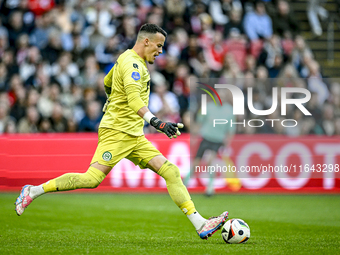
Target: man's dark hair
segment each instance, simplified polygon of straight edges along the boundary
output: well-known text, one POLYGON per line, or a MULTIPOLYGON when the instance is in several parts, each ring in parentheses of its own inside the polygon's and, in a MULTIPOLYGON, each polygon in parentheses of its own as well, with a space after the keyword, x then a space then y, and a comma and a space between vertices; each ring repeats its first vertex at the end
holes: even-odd
POLYGON ((140 28, 139 33, 147 33, 152 34, 161 33, 165 38, 167 35, 167 34, 162 28, 155 24, 152 24, 148 23, 146 24, 145 24, 140 28))

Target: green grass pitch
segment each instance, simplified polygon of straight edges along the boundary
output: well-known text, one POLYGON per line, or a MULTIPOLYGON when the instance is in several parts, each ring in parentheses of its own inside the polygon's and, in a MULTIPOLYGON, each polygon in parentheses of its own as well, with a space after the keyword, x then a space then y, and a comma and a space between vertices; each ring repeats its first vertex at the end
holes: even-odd
POLYGON ((209 198, 199 195, 192 196, 197 209, 205 217, 215 216, 228 209, 231 218, 241 218, 249 224, 251 231, 251 237, 247 243, 235 245, 225 244, 219 231, 206 241, 199 238, 190 222, 175 205, 167 194, 119 194, 73 193, 48 194, 39 198, 31 204, 22 216, 18 217, 15 213, 13 204, 18 193, 0 193, 0 254, 177 254, 311 254, 340 254, 340 196, 336 195, 219 195, 209 198))

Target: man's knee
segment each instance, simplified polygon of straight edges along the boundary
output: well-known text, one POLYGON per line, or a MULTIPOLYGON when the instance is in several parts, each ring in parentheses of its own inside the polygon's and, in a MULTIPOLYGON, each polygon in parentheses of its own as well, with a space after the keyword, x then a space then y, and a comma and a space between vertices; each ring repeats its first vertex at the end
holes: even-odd
POLYGON ((101 182, 103 181, 106 176, 104 173, 97 169, 93 167, 90 167, 86 173, 84 173, 84 176, 87 181, 86 182, 86 188, 94 188, 98 187, 101 182))
POLYGON ((99 181, 91 175, 86 172, 86 173, 83 174, 83 178, 82 179, 86 180, 84 184, 85 186, 85 188, 89 188, 92 189, 98 187, 101 182, 99 181))
POLYGON ((175 165, 168 161, 166 161, 163 165, 158 173, 161 176, 168 182, 168 181, 173 182, 181 181, 181 178, 179 168, 175 165))

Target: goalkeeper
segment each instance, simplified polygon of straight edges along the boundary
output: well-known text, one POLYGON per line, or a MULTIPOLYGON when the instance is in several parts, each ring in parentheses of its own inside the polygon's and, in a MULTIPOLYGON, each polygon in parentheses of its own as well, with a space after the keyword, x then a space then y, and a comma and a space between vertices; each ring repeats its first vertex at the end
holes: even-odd
POLYGON ((161 54, 167 33, 155 24, 146 24, 141 27, 134 47, 121 54, 113 67, 104 79, 105 89, 108 95, 108 100, 104 107, 105 113, 100 124, 98 134, 98 145, 88 169, 85 173, 67 173, 38 186, 24 185, 16 202, 16 212, 20 216, 30 203, 39 196, 46 193, 60 191, 65 191, 83 188, 96 188, 103 180, 111 170, 121 159, 126 158, 142 168, 149 168, 165 179, 168 191, 172 199, 193 224, 198 234, 202 239, 206 239, 219 229, 227 219, 229 212, 224 212, 220 216, 207 219, 203 218, 197 211, 185 186, 183 185, 178 167, 167 160, 145 137, 143 133, 144 120, 171 139, 180 135, 179 129, 184 125, 180 123, 163 122, 152 114, 147 107, 149 99, 150 87, 150 77, 146 63, 153 64, 157 56, 161 54))

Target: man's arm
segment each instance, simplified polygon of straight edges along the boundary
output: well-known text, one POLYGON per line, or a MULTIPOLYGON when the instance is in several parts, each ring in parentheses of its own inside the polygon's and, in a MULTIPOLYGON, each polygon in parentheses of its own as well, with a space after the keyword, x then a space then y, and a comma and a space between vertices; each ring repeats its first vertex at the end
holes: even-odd
POLYGON ((184 125, 180 123, 163 122, 152 114, 147 107, 143 101, 140 96, 143 85, 141 82, 141 75, 138 70, 134 68, 133 64, 131 62, 127 62, 122 66, 123 74, 123 81, 129 107, 142 118, 159 131, 167 135, 171 139, 172 137, 176 138, 180 133, 177 128, 182 128, 184 125))
POLYGON ((125 89, 127 96, 128 103, 129 107, 152 126, 157 129, 157 131, 161 132, 165 134, 171 139, 172 137, 176 138, 177 136, 181 134, 178 129, 178 128, 182 128, 185 126, 181 123, 177 123, 179 124, 168 122, 164 122, 154 116, 146 106, 140 97, 140 86, 137 84, 130 84, 127 86, 125 86, 125 89))

